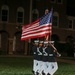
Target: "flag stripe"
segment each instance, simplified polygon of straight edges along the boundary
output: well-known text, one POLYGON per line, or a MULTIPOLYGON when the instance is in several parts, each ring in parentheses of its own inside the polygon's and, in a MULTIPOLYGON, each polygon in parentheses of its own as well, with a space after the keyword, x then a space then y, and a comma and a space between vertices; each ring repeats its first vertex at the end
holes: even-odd
POLYGON ((39 21, 39 19, 27 25, 23 25, 22 30, 24 29, 25 30, 31 27, 33 27, 37 25, 39 21))
POLYGON ((37 33, 42 32, 49 30, 48 31, 52 30, 49 28, 51 27, 45 27, 43 28, 38 30, 34 30, 33 32, 33 30, 29 32, 25 32, 21 35, 26 35, 35 33, 39 32, 37 33))
POLYGON ((22 40, 27 39, 30 37, 32 38, 41 37, 46 36, 44 35, 49 35, 51 33, 48 31, 44 32, 43 32, 35 34, 24 36, 21 38, 22 40))
POLYGON ((47 29, 47 30, 38 31, 38 33, 35 31, 33 32, 29 32, 25 34, 22 35, 24 36, 32 34, 36 34, 37 33, 37 34, 40 33, 44 32, 49 31, 49 33, 51 32, 49 30, 51 29, 47 29))
POLYGON ((25 29, 24 29, 23 33, 25 31, 29 31, 29 29, 32 29, 38 27, 38 24, 40 23, 38 23, 34 24, 34 25, 29 27, 25 29))
POLYGON ((26 30, 22 33, 24 34, 27 34, 29 30, 29 34, 31 32, 36 32, 44 30, 51 29, 51 25, 47 24, 49 25, 45 26, 37 27, 33 29, 34 28, 26 30))
POLYGON ((27 40, 31 38, 29 37, 34 38, 39 38, 50 34, 48 33, 49 34, 45 33, 47 34, 43 34, 43 36, 41 35, 40 35, 33 37, 35 36, 25 37, 27 38, 23 37, 25 38, 21 37, 21 40, 27 40))
MULTIPOLYGON (((38 25, 33 26, 35 27, 30 27, 28 28, 23 30, 23 33, 28 31, 31 30, 35 30, 48 27, 53 24, 50 24, 52 23, 48 24, 45 24, 40 26, 38 25)), ((50 28, 51 28, 51 27, 50 26, 50 28)))

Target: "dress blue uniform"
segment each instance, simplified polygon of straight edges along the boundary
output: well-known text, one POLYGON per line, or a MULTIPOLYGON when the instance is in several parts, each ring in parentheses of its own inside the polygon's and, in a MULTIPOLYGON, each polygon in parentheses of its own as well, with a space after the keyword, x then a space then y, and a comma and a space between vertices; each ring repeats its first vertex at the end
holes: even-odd
POLYGON ((48 66, 47 70, 50 75, 52 75, 56 72, 58 68, 58 64, 57 63, 56 58, 58 55, 58 53, 56 49, 52 44, 54 44, 54 41, 50 41, 52 42, 48 42, 50 43, 48 51, 48 66))
POLYGON ((37 58, 38 58, 37 50, 39 42, 38 40, 33 41, 35 42, 34 46, 32 47, 33 53, 33 69, 34 75, 36 75, 36 73, 38 69, 37 65, 38 67, 38 62, 37 58))
POLYGON ((44 42, 43 53, 42 63, 43 61, 42 65, 42 69, 44 75, 45 73, 47 75, 48 71, 47 72, 48 64, 48 42, 44 42))
POLYGON ((38 66, 38 71, 37 69, 38 74, 42 75, 40 74, 42 74, 41 66, 42 68, 42 54, 43 50, 42 45, 43 47, 43 41, 40 41, 39 43, 39 47, 37 49, 38 58, 37 56, 38 66))

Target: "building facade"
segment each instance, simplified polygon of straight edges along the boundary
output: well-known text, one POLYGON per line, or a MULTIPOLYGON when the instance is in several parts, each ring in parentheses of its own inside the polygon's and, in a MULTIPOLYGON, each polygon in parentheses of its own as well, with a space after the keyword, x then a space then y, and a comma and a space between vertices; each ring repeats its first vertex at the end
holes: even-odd
POLYGON ((70 37, 75 38, 75 34, 74 36, 75 30, 75 25, 74 27, 75 22, 75 18, 73 16, 69 16, 66 14, 67 10, 67 0, 11 0, 13 1, 9 0, 1 0, 0 3, 0 54, 22 54, 27 55, 31 53, 31 47, 30 42, 29 40, 23 41, 21 41, 21 35, 22 29, 21 31, 22 25, 28 24, 32 22, 38 18, 44 15, 45 14, 45 10, 47 9, 51 10, 52 7, 53 9, 53 23, 52 36, 53 40, 58 41, 64 43, 62 42, 66 42, 66 40, 70 37))

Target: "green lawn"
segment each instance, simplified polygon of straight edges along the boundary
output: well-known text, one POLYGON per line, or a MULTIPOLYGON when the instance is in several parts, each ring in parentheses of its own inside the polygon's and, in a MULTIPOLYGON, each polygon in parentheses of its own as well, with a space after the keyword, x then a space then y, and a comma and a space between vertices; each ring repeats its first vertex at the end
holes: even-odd
MULTIPOLYGON (((32 75, 32 64, 33 60, 32 57, 0 57, 0 75, 32 75)), ((58 64, 59 68, 55 74, 56 75, 75 75, 75 64, 70 64, 58 62, 58 64)))

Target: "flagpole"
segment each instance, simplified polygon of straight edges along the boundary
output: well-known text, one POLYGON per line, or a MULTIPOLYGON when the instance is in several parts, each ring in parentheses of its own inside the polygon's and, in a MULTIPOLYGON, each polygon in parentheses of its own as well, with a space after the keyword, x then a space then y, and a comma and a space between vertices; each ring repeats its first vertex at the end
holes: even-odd
MULTIPOLYGON (((53 7, 51 8, 51 11, 52 11, 52 19, 51 19, 51 22, 53 24, 53 7)), ((52 38, 51 36, 52 35, 52 29, 50 34, 50 42, 52 38)), ((53 25, 52 26, 53 26, 53 25)), ((53 27, 52 27, 53 28, 53 27)))
MULTIPOLYGON (((49 37, 48 35, 46 36, 45 37, 45 41, 48 41, 49 37)), ((47 8, 45 11, 45 14, 48 14, 49 12, 49 10, 47 8)))
MULTIPOLYGON (((31 25, 32 17, 32 0, 30 0, 30 18, 29 22, 31 25)), ((31 39, 29 39, 29 44, 31 41, 31 39)))
MULTIPOLYGON (((49 35, 45 36, 45 41, 48 41, 49 39, 49 35)), ((47 8, 45 11, 45 14, 48 14, 49 12, 49 10, 47 8)), ((53 8, 51 8, 52 13, 52 17, 51 22, 52 24, 53 14, 53 8)), ((50 37, 50 41, 51 41, 51 37, 52 31, 51 29, 50 37)))

